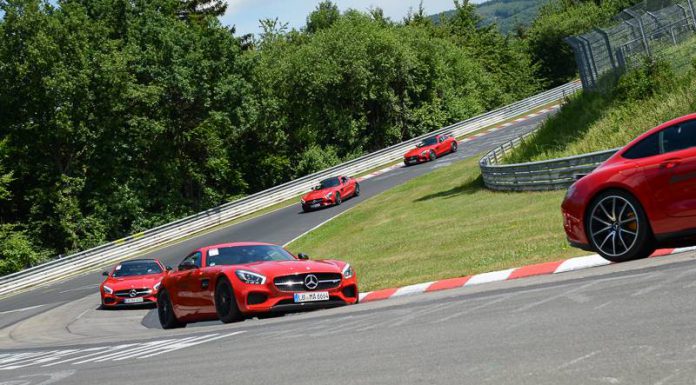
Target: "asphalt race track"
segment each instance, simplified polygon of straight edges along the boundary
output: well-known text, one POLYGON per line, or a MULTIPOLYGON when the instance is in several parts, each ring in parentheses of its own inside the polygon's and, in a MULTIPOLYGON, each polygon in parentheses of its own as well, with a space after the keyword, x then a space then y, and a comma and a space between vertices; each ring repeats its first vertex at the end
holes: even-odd
MULTIPOLYGON (((264 320, 255 319, 229 325, 212 322, 191 325, 184 329, 161 331, 151 309, 100 311, 97 287, 102 278, 98 271, 0 300, 0 385, 49 384, 160 384, 164 382, 226 384, 327 384, 669 384, 696 383, 696 334, 692 332, 696 313, 696 252, 572 272, 489 284, 264 320)), ((361 196, 339 206, 302 215, 299 204, 168 247, 153 255, 174 266, 190 251, 199 246, 220 242, 256 240, 283 244, 333 216, 374 195, 451 162, 473 156, 532 129, 543 119, 543 115, 462 144, 456 154, 444 156, 435 162, 392 171, 361 183, 361 196)))

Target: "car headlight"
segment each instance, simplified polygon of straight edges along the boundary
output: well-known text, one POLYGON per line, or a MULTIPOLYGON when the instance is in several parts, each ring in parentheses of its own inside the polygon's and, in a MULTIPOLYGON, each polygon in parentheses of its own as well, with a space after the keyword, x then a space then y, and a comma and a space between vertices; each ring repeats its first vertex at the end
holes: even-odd
POLYGON ((260 285, 266 283, 266 277, 260 274, 259 274, 244 270, 238 270, 234 272, 240 280, 245 283, 250 284, 260 285))
POLYGON ((103 287, 104 291, 108 294, 113 294, 113 289, 112 289, 109 287, 105 285, 103 287))
POLYGON ((333 193, 334 192, 331 192, 325 195, 326 200, 327 199, 330 199, 332 197, 333 193))
POLYGON ((301 199, 301 203, 304 204, 307 202, 302 198, 301 199))
POLYGON ((423 151, 422 151, 420 155, 423 156, 427 154, 428 152, 429 151, 425 150, 423 151))
POLYGON ((163 281, 160 281, 153 286, 154 291, 158 291, 160 289, 162 282, 163 281))
POLYGON ((345 279, 353 278, 354 272, 352 268, 349 264, 345 264, 347 265, 343 268, 342 274, 345 279))
POLYGON ((573 183, 568 189, 565 195, 565 199, 567 199, 572 196, 575 192, 576 188, 576 183, 573 183))

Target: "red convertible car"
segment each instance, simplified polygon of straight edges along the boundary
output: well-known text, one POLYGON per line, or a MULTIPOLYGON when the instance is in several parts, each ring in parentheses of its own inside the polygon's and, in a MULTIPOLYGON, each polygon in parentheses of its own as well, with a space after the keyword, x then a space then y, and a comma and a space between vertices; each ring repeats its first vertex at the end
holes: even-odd
POLYGON ((200 248, 183 259, 177 271, 167 274, 163 281, 158 298, 158 314, 161 325, 165 329, 185 326, 188 322, 220 319, 224 324, 241 320, 246 316, 263 315, 273 312, 284 312, 315 308, 323 308, 358 303, 357 276, 348 263, 334 260, 324 260, 310 261, 305 254, 293 255, 280 246, 262 243, 228 243, 200 248))
POLYGON ((594 171, 575 182, 568 190, 562 206, 564 226, 569 242, 576 247, 595 251, 608 260, 618 262, 647 257, 659 246, 675 246, 696 244, 696 150, 696 114, 691 114, 663 124, 641 135, 611 157, 594 171))
POLYGON ((421 143, 417 145, 415 149, 411 150, 404 155, 404 163, 406 166, 434 160, 438 157, 446 154, 456 152, 458 147, 458 142, 453 136, 445 134, 441 134, 424 139, 421 143))
POLYGON ((323 180, 312 191, 301 198, 301 204, 303 211, 307 212, 311 210, 334 205, 339 205, 347 198, 360 195, 360 185, 354 178, 343 176, 338 176, 323 180))
POLYGON ((158 290, 167 269, 156 259, 137 259, 122 262, 114 267, 111 272, 102 272, 106 278, 100 286, 101 302, 103 307, 107 308, 111 308, 122 305, 131 305, 154 304, 156 301, 158 290))

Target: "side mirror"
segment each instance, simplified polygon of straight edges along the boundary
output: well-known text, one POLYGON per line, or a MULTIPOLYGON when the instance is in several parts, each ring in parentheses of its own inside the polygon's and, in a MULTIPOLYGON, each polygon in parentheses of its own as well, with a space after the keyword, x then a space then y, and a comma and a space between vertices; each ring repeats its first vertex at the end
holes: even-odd
POLYGON ((308 255, 303 253, 299 253, 298 256, 299 259, 302 260, 309 260, 309 256, 308 255))
POLYGON ((174 269, 170 266, 166 266, 166 271, 170 271, 174 269))
POLYGON ((106 276, 107 278, 109 275, 110 274, 106 271, 104 271, 103 273, 102 271, 102 276, 106 276))
POLYGON ((183 262, 178 266, 178 270, 182 271, 185 270, 189 270, 197 268, 197 267, 193 261, 188 260, 183 262))

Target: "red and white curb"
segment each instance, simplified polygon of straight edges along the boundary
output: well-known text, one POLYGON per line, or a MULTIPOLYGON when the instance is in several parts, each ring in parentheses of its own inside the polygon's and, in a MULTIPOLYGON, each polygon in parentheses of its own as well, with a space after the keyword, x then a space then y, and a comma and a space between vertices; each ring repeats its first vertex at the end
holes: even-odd
MULTIPOLYGON (((533 276, 548 275, 597 267, 612 264, 597 254, 581 257, 571 258, 566 260, 529 265, 522 267, 484 273, 462 277, 422 283, 396 288, 383 289, 358 294, 361 303, 390 299, 410 295, 471 286, 487 283, 504 281, 533 276)), ((688 247, 673 249, 659 249, 650 257, 657 257, 687 252, 696 250, 696 247, 688 247)))
MULTIPOLYGON (((487 130, 470 136, 459 141, 460 144, 471 141, 488 134, 510 126, 516 123, 524 121, 560 108, 560 103, 519 118, 511 122, 505 123, 487 130)), ((356 179, 358 182, 378 176, 398 168, 406 167, 403 164, 399 163, 394 165, 390 166, 363 176, 356 179)))

